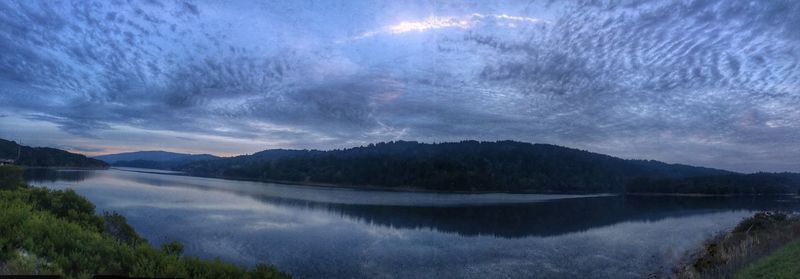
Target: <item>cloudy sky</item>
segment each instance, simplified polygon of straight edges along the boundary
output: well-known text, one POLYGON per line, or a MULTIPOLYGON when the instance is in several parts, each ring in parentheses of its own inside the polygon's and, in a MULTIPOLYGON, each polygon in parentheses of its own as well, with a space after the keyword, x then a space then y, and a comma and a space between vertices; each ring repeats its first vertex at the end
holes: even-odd
POLYGON ((250 153, 269 148, 337 148, 398 139, 434 142, 468 139, 491 140, 507 139, 564 145, 627 158, 645 158, 746 171, 800 171, 800 1, 459 1, 177 1, 173 0, 111 1, 24 1, 0 1, 0 137, 36 146, 55 146, 90 155, 137 150, 160 150, 227 155, 250 153))

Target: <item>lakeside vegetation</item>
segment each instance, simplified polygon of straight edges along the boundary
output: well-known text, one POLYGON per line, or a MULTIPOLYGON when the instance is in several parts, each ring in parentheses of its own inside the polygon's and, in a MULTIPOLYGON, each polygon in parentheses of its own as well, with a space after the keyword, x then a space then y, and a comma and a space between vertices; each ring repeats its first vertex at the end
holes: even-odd
POLYGON ((22 181, 22 168, 11 166, 0 166, 0 274, 33 275, 61 275, 67 278, 90 278, 96 274, 142 277, 213 278, 288 278, 289 276, 268 265, 259 265, 251 269, 215 260, 210 261, 182 255, 183 246, 177 242, 167 243, 156 249, 134 231, 122 215, 114 213, 96 214, 94 205, 71 190, 53 190, 28 186, 22 181))
POLYGON ((796 273, 785 273, 797 267, 800 260, 800 217, 789 213, 779 212, 760 212, 742 221, 730 232, 718 235, 704 243, 675 273, 675 278, 796 278, 796 273))

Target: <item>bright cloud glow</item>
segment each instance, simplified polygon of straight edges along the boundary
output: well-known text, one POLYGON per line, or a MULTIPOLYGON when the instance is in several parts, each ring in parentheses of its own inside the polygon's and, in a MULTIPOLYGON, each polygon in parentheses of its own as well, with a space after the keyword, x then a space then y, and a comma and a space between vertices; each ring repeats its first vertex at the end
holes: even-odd
POLYGON ((498 19, 516 21, 520 21, 532 23, 547 22, 536 18, 527 17, 511 16, 506 14, 492 15, 488 15, 488 16, 476 13, 472 15, 473 17, 484 18, 488 17, 498 19))
POLYGON ((547 23, 547 22, 536 18, 528 17, 513 16, 505 14, 494 14, 486 15, 478 13, 474 13, 467 16, 430 16, 422 20, 416 21, 403 21, 397 24, 386 26, 378 30, 370 31, 351 38, 351 40, 357 40, 385 34, 401 34, 411 32, 421 32, 440 29, 450 28, 469 29, 479 24, 486 23, 495 24, 499 26, 516 27, 512 22, 519 22, 531 24, 536 23, 547 23))
POLYGON ((422 21, 411 22, 407 21, 402 22, 396 25, 390 26, 388 29, 389 33, 396 34, 415 31, 420 32, 432 29, 437 29, 454 27, 459 28, 466 29, 470 27, 474 24, 474 21, 465 19, 461 19, 454 17, 439 17, 431 16, 422 21))

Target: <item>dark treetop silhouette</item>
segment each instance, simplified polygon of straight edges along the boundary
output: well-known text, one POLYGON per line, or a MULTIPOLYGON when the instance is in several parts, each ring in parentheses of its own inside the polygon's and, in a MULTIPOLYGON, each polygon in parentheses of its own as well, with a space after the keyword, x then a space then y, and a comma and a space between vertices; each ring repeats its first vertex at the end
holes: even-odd
POLYGON ((390 189, 476 192, 491 191, 557 193, 624 192, 652 193, 771 194, 796 192, 797 176, 790 174, 741 174, 723 170, 643 160, 627 160, 586 151, 546 144, 534 144, 511 141, 485 142, 471 141, 431 144, 403 141, 396 141, 346 149, 325 151, 313 150, 267 150, 253 154, 228 158, 192 162, 173 168, 194 175, 283 182, 388 188, 390 189))

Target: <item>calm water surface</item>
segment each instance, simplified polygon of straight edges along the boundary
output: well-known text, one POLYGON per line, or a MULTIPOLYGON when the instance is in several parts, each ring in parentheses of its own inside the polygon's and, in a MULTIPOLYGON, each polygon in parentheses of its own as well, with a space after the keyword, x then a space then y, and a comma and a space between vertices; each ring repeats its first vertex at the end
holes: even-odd
POLYGON ((496 194, 453 194, 407 193, 309 187, 203 178, 120 169, 98 171, 37 170, 26 174, 32 184, 57 189, 72 188, 96 204, 99 211, 116 211, 124 215, 140 234, 156 245, 174 239, 186 244, 185 253, 203 258, 217 258, 246 265, 268 262, 301 278, 641 278, 655 272, 668 272, 671 265, 712 234, 729 229, 743 218, 763 209, 797 209, 796 200, 700 198, 496 194))

